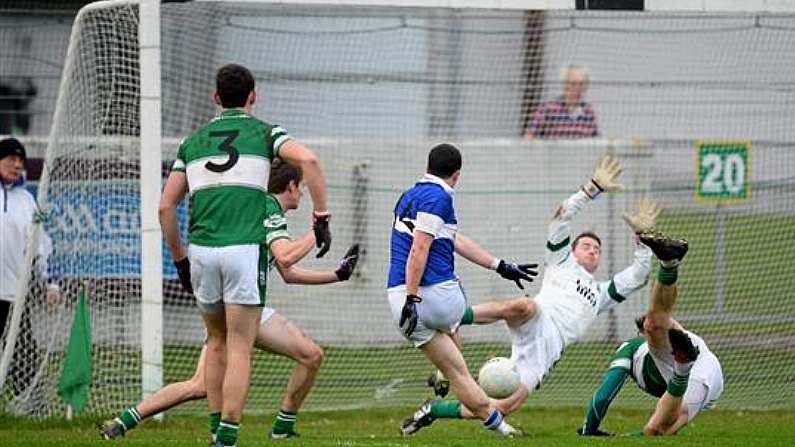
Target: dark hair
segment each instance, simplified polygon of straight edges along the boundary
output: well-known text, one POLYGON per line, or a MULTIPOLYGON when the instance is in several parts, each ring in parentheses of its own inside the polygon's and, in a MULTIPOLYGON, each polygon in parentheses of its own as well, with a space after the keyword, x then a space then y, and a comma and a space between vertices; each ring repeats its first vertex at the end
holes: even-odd
POLYGON ((581 233, 574 239, 574 240, 572 244, 572 249, 575 249, 578 243, 581 239, 586 237, 589 238, 593 239, 597 241, 601 248, 602 242, 601 240, 596 233, 590 231, 586 231, 581 233))
POLYGON ((644 326, 646 315, 645 317, 645 314, 640 316, 635 319, 635 324, 639 332, 643 332, 644 330, 644 326))
POLYGON ((270 171, 268 185, 268 192, 275 194, 279 194, 286 191, 291 181, 298 185, 302 179, 302 171, 297 167, 284 162, 277 158, 273 160, 270 171))
POLYGON ((11 137, 0 140, 0 159, 9 156, 15 155, 21 157, 24 162, 26 159, 26 152, 25 148, 20 141, 15 138, 11 137))
POLYGON ((462 158, 459 150, 454 145, 447 143, 442 143, 435 146, 431 149, 428 157, 427 172, 441 178, 447 178, 451 176, 457 171, 461 169, 462 163, 462 158))
POLYGON ((231 63, 223 66, 218 70, 216 77, 216 89, 221 102, 222 107, 227 108, 241 107, 245 106, 249 95, 254 89, 255 85, 254 78, 251 72, 246 68, 240 65, 231 63))

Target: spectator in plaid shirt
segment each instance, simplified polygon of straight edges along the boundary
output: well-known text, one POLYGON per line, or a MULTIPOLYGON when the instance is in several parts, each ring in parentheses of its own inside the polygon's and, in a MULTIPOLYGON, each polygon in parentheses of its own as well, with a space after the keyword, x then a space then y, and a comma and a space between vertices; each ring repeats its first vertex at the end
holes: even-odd
POLYGON ((583 66, 571 65, 562 70, 561 77, 563 84, 563 94, 544 103, 534 111, 525 133, 526 138, 591 138, 599 135, 595 114, 592 106, 582 99, 588 87, 590 80, 589 70, 583 66))

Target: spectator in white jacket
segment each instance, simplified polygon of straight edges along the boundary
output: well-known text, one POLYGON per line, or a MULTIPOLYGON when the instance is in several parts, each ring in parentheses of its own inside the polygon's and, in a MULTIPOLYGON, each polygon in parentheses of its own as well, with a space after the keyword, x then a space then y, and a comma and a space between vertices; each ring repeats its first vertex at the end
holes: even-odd
MULTIPOLYGON (((18 282, 25 269, 25 254, 32 229, 37 206, 34 197, 24 186, 24 171, 26 159, 25 147, 15 138, 0 139, 0 182, 2 189, 0 200, 0 335, 4 341, 7 337, 6 328, 10 329, 11 312, 19 286, 18 282)), ((16 346, 18 350, 24 348, 27 354, 23 356, 15 355, 10 372, 12 387, 15 395, 22 393, 29 385, 37 366, 38 349, 31 329, 30 312, 26 310, 22 315, 16 346)), ((42 284, 48 283, 47 259, 52 249, 51 239, 42 231, 39 240, 34 267, 34 280, 42 284)), ((52 282, 47 285, 46 297, 49 304, 61 298, 58 285, 52 282)), ((28 299, 35 300, 41 296, 36 293, 39 288, 33 287, 28 299)))

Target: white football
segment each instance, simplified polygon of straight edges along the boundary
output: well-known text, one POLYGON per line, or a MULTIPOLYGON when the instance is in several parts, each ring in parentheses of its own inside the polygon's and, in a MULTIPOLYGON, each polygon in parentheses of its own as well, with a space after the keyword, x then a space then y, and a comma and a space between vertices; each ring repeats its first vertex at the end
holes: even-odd
POLYGON ((478 382, 480 386, 489 397, 498 399, 507 397, 514 393, 518 388, 520 384, 520 377, 515 365, 509 358, 501 357, 495 357, 487 361, 481 368, 478 374, 478 382))

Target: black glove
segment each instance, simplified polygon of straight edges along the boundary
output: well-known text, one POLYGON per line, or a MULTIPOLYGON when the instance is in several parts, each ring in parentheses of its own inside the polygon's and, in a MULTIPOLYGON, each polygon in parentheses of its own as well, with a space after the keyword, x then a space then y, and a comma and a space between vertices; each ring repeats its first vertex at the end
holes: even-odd
POLYGON ((584 433, 583 427, 581 427, 577 430, 577 434, 581 436, 614 436, 614 434, 609 432, 607 432, 597 428, 595 432, 591 433, 584 433))
POLYGON ((521 284, 520 279, 532 282, 534 277, 538 275, 537 268, 539 264, 527 264, 507 263, 501 259, 496 270, 503 278, 514 281, 520 289, 524 289, 523 285, 521 284))
POLYGON ((345 281, 349 279, 354 271, 359 258, 359 244, 353 244, 348 250, 344 257, 340 261, 339 268, 335 272, 336 275, 339 281, 345 281))
POLYGON ((316 256, 317 258, 321 258, 329 251, 332 239, 329 225, 329 221, 331 216, 330 214, 318 215, 313 212, 313 229, 316 240, 316 247, 320 249, 316 256))
POLYGON ((190 264, 188 256, 179 261, 174 261, 174 264, 177 270, 178 276, 181 284, 184 290, 189 293, 193 295, 193 290, 191 280, 190 264))
POLYGON ((407 294, 405 303, 402 309, 401 317, 399 321, 399 326, 403 332, 408 337, 413 333, 416 327, 418 319, 416 304, 423 300, 418 296, 413 294, 407 294))

